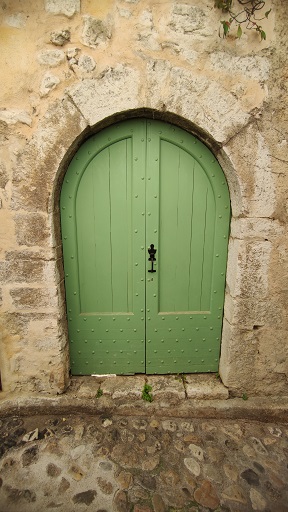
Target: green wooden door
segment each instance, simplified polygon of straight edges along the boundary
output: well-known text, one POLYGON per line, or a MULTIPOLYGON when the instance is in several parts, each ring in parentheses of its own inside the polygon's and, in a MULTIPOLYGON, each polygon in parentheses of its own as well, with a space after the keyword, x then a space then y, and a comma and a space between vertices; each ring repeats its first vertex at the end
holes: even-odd
POLYGON ((66 174, 61 193, 61 215, 67 307, 72 374, 184 373, 217 371, 221 336, 230 209, 228 187, 222 170, 210 151, 197 139, 183 130, 162 122, 139 119, 117 124, 92 137, 83 144, 73 159, 66 174), (151 243, 157 249, 153 273, 148 272, 152 267, 147 250, 151 243))

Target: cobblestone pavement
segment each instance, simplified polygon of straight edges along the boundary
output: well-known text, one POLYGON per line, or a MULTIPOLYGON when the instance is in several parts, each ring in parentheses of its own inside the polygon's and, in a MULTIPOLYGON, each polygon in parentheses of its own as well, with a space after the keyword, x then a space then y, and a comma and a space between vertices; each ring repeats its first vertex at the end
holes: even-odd
POLYGON ((0 423, 0 512, 84 511, 101 512, 114 512, 217 511, 246 512, 251 511, 288 512, 288 425, 239 420, 174 418, 149 414, 148 406, 146 416, 108 414, 59 416, 3 417, 0 423))

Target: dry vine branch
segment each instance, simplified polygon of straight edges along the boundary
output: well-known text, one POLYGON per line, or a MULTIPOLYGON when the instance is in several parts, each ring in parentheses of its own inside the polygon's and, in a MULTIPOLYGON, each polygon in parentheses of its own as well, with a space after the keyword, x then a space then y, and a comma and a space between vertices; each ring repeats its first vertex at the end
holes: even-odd
POLYGON ((266 39, 266 34, 259 22, 266 18, 267 19, 271 11, 271 9, 265 12, 263 16, 257 18, 258 11, 261 11, 265 6, 267 0, 238 0, 238 3, 244 8, 238 12, 234 12, 232 9, 233 0, 215 0, 215 7, 222 9, 222 12, 228 13, 230 16, 229 20, 223 20, 221 23, 223 30, 223 37, 227 36, 230 30, 232 23, 234 22, 238 25, 237 36, 239 39, 242 34, 242 25, 245 25, 246 29, 250 30, 254 30, 260 34, 261 41, 266 39))

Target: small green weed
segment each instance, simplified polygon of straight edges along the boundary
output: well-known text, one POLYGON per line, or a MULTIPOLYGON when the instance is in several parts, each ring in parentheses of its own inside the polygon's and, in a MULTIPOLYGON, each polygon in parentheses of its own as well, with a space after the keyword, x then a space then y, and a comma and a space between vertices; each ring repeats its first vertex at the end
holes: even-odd
POLYGON ((242 394, 242 399, 246 401, 247 399, 248 401, 248 395, 245 393, 242 394))
POLYGON ((100 387, 97 391, 96 396, 97 399, 101 397, 103 395, 103 391, 100 387))
POLYGON ((152 393, 151 395, 152 388, 153 387, 146 383, 145 382, 142 392, 142 398, 143 400, 148 402, 152 402, 153 398, 152 393))
POLYGON ((176 375, 175 376, 175 380, 177 380, 181 382, 186 383, 187 381, 186 375, 184 374, 178 374, 176 375))

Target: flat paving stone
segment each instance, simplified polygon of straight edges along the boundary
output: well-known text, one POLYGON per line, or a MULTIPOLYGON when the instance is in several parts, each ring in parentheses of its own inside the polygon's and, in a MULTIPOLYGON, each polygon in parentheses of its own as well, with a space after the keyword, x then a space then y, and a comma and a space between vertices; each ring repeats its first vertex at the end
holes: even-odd
POLYGON ((166 401, 168 404, 174 401, 172 400, 180 401, 185 399, 185 391, 181 377, 173 375, 169 376, 152 376, 148 375, 147 380, 148 384, 152 387, 151 393, 154 400, 159 401, 166 401))
POLYGON ((144 376, 116 376, 114 377, 106 378, 100 386, 100 388, 103 392, 103 395, 110 395, 114 400, 121 399, 126 400, 130 398, 141 398, 143 389, 145 384, 145 380, 144 376))
POLYGON ((110 414, 81 414, 20 417, 16 415, 1 418, 0 425, 1 454, 0 459, 0 512, 36 512, 56 509, 61 512, 88 510, 95 512, 248 512, 258 511, 269 512, 288 512, 288 425, 284 423, 264 423, 259 421, 166 417, 149 414, 149 403, 146 416, 110 414), (23 432, 30 432, 36 429, 39 433, 38 439, 25 442, 23 432), (272 437, 276 441, 265 445, 264 438, 272 437), (40 433, 49 431, 50 435, 46 437, 40 433))
POLYGON ((209 399, 228 399, 229 395, 228 390, 216 376, 217 375, 201 374, 193 375, 185 375, 185 386, 187 397, 191 399, 196 399, 200 400, 209 399))

